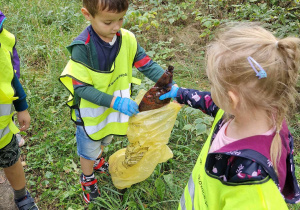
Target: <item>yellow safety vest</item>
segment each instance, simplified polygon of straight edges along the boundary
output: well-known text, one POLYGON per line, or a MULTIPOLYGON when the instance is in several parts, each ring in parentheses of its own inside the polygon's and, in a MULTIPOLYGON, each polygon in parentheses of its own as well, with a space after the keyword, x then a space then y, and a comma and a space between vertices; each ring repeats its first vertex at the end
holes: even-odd
MULTIPOLYGON (((98 90, 111 95, 126 98, 130 98, 131 91, 131 83, 139 84, 141 82, 132 76, 132 67, 137 49, 137 42, 135 36, 130 32, 124 29, 121 29, 122 41, 119 52, 109 72, 96 70, 75 61, 71 59, 68 63, 61 75, 60 80, 63 84, 71 93, 67 104, 71 108, 75 105, 73 100, 74 92, 72 81, 72 77, 85 84, 92 86, 98 90)), ((111 134, 118 135, 125 135, 127 131, 129 116, 121 113, 113 109, 97 105, 81 98, 79 104, 79 110, 80 118, 82 119, 85 132, 92 140, 100 140, 106 136, 111 134)), ((72 118, 74 122, 76 120, 74 108, 72 111, 72 118)))
POLYGON ((14 71, 11 58, 13 52, 13 48, 15 44, 15 39, 14 35, 8 32, 7 30, 3 29, 2 33, 0 33, 0 149, 4 147, 9 144, 12 138, 13 134, 19 132, 18 128, 15 125, 12 120, 12 117, 14 113, 13 108, 12 102, 19 97, 14 97, 15 92, 11 84, 14 76, 14 71))
POLYGON ((211 177, 206 173, 205 168, 206 159, 210 146, 212 136, 214 132, 214 129, 218 122, 222 118, 224 111, 220 109, 216 116, 209 136, 201 151, 195 166, 189 179, 188 183, 180 200, 178 210, 231 210, 235 209, 250 210, 283 210, 288 209, 284 199, 272 179, 266 178, 264 183, 256 183, 254 182, 248 185, 225 185, 217 179, 211 177))

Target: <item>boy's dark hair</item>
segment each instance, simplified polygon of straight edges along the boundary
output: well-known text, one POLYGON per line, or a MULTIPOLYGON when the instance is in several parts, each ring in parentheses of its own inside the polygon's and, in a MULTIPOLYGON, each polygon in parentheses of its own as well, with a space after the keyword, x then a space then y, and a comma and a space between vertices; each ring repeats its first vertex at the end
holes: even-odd
POLYGON ((122 12, 128 9, 129 5, 128 0, 83 0, 83 5, 93 17, 100 11, 104 11, 105 10, 118 13, 122 12))

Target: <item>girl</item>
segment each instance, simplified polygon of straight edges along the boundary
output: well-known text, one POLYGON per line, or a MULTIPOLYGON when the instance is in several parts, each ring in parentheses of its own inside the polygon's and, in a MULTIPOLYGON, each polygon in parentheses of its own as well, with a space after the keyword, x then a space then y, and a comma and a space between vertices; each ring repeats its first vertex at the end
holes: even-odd
POLYGON ((216 35, 215 41, 208 45, 206 57, 208 78, 211 83, 211 93, 188 89, 180 88, 173 86, 171 91, 164 95, 159 99, 174 98, 181 104, 188 104, 215 118, 211 132, 199 156, 180 201, 179 209, 287 209, 286 203, 297 203, 300 199, 300 192, 294 172, 293 149, 293 139, 289 131, 285 120, 294 106, 297 93, 295 89, 300 65, 300 39, 290 37, 282 39, 277 39, 268 31, 259 26, 245 23, 229 27, 216 35))

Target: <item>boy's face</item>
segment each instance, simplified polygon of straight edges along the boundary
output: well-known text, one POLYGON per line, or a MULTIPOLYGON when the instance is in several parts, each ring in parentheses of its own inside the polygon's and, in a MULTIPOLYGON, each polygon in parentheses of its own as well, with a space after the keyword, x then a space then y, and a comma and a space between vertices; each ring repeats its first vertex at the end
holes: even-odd
POLYGON ((94 17, 88 12, 86 8, 82 8, 81 10, 86 19, 86 20, 90 21, 92 26, 94 30, 103 41, 107 42, 111 42, 114 36, 119 30, 121 27, 123 23, 123 17, 125 16, 126 12, 127 11, 124 11, 120 13, 115 13, 110 11, 104 10, 106 11, 99 11, 94 17))

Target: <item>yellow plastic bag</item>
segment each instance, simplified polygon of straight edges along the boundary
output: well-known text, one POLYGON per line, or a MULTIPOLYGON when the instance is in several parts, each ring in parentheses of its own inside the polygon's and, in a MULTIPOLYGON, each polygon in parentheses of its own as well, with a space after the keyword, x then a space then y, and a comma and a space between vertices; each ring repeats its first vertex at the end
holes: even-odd
MULTIPOLYGON (((116 152, 109 157, 109 171, 111 175, 113 183, 117 189, 121 189, 128 188, 132 185, 146 179, 151 175, 158 163, 164 162, 173 157, 173 153, 167 145, 172 130, 178 113, 181 108, 181 106, 177 103, 172 102, 167 105, 158 109, 141 112, 129 119, 129 128, 128 126, 127 136, 130 143, 127 147, 116 152)), ((141 90, 136 98, 136 102, 139 103, 146 92, 145 90, 141 90)))

